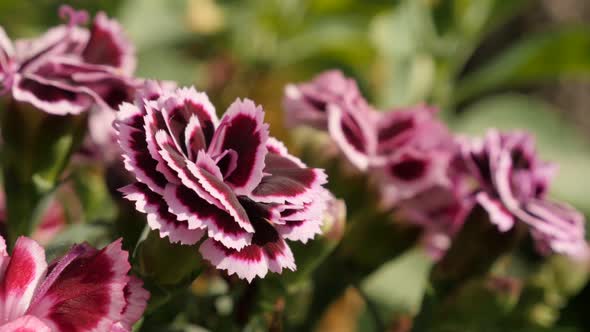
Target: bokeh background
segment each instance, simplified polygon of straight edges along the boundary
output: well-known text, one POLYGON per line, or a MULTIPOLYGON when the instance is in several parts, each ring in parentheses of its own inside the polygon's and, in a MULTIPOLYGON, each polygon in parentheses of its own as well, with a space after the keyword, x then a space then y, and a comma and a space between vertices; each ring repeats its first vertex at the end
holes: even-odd
MULTIPOLYGON (((249 97, 265 107, 272 134, 293 145, 293 138, 283 126, 281 103, 285 83, 308 80, 321 70, 337 68, 356 78, 366 98, 382 109, 427 102, 441 108, 440 116, 458 133, 478 134, 488 127, 528 129, 536 135, 542 157, 560 164, 560 172, 551 193, 590 216, 590 1, 586 0, 219 0, 117 0, 83 1, 64 1, 93 13, 101 9, 119 20, 135 45, 138 58, 137 76, 193 84, 200 90, 207 92, 220 113, 237 97, 249 97)), ((0 23, 12 38, 34 36, 59 22, 56 13, 61 1, 37 0, 0 0, 0 23)), ((590 316, 586 313, 590 300, 590 286, 582 287, 571 301, 557 304, 559 310, 538 312, 540 325, 550 326, 557 322, 576 331, 590 331, 590 316)), ((321 330, 346 331, 363 330, 364 303, 355 292, 349 292, 333 309, 321 330)), ((416 306, 420 299, 412 293, 412 280, 420 274, 419 267, 410 264, 402 273, 384 279, 388 287, 404 289, 402 305, 416 306)), ((94 213, 106 219, 110 212, 97 202, 94 213)), ((404 331, 404 319, 398 319, 398 331, 404 331)))

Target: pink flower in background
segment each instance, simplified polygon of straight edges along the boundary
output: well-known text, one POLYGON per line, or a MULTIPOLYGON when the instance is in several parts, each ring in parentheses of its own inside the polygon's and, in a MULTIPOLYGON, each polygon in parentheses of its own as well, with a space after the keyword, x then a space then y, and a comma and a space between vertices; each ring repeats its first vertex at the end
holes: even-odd
POLYGON ((61 115, 82 113, 97 103, 104 109, 115 109, 121 102, 132 99, 135 83, 130 76, 134 72, 135 60, 133 47, 124 36, 118 23, 107 18, 104 13, 96 14, 90 30, 77 26, 88 19, 88 14, 84 11, 75 11, 67 6, 61 6, 60 11, 61 16, 69 19, 68 24, 54 27, 38 38, 16 40, 13 44, 0 27, 0 85, 2 93, 8 93, 17 101, 28 103, 46 112, 61 115))
POLYGON ((372 166, 380 176, 378 181, 384 203, 388 206, 394 206, 398 201, 410 198, 433 187, 452 187, 451 175, 454 171, 451 167, 451 163, 459 152, 459 147, 454 138, 443 123, 435 119, 436 109, 420 106, 412 108, 373 113, 373 119, 376 127, 377 143, 376 153, 372 158, 372 166))
POLYGON ((250 281, 256 276, 263 277, 270 271, 279 273, 285 268, 295 270, 294 256, 285 240, 307 241, 319 233, 328 193, 322 186, 326 181, 326 176, 322 170, 310 168, 289 153, 282 143, 268 136, 268 125, 263 122, 264 113, 261 107, 248 100, 236 100, 219 121, 216 112, 206 95, 191 88, 179 89, 172 93, 155 88, 144 92, 144 99, 134 104, 124 104, 118 113, 117 128, 126 168, 135 174, 137 182, 121 189, 127 199, 135 202, 138 210, 147 214, 148 225, 172 242, 195 245, 206 233, 207 237, 199 248, 203 257, 217 267, 250 281))
MULTIPOLYGON (((109 163, 118 159, 122 152, 117 140, 117 133, 113 127, 113 123, 116 119, 116 112, 109 110, 101 110, 89 113, 88 124, 88 134, 80 152, 77 157, 87 158, 109 163)), ((176 83, 169 81, 158 81, 146 80, 139 85, 133 100, 142 100, 145 94, 156 93, 159 97, 160 91, 166 91, 170 92, 174 91, 177 87, 176 83)))
POLYGON ((307 125, 322 130, 327 130, 334 141, 350 162, 364 172, 369 166, 370 157, 374 152, 376 142, 372 120, 372 109, 362 96, 355 81, 346 77, 339 71, 334 70, 319 74, 316 78, 309 82, 296 85, 291 84, 286 87, 283 103, 286 114, 287 126, 307 125))
POLYGON ((448 184, 447 170, 449 162, 457 152, 457 145, 445 126, 434 117, 436 110, 422 105, 405 109, 397 109, 385 112, 376 111, 362 96, 354 80, 346 77, 339 71, 326 71, 309 82, 296 85, 288 85, 285 90, 284 104, 288 125, 305 125, 328 131, 332 139, 351 163, 361 170, 379 173, 387 188, 386 199, 392 202, 410 197, 432 186, 448 184))
POLYGON ((141 316, 146 306, 149 295, 143 288, 140 280, 127 275, 130 269, 127 252, 122 250, 120 239, 101 250, 95 249, 86 244, 74 246, 61 258, 49 265, 46 262, 44 249, 31 239, 20 236, 10 257, 7 253, 4 239, 0 243, 0 257, 2 292, 0 298, 0 331, 5 332, 21 331, 50 332, 103 332, 130 331, 132 326, 141 316))
POLYGON ((350 162, 373 178, 380 195, 382 207, 396 210, 406 221, 424 226, 426 245, 435 258, 440 258, 450 244, 450 239, 462 226, 472 207, 467 190, 459 189, 459 184, 464 182, 461 168, 454 164, 460 154, 459 145, 443 123, 435 118, 436 109, 423 105, 380 112, 365 101, 353 79, 345 77, 340 71, 326 71, 307 83, 286 86, 284 104, 288 125, 305 125, 327 131, 332 139, 350 162))
POLYGON ((422 237, 423 244, 427 252, 433 259, 438 260, 442 258, 451 245, 453 238, 462 228, 474 204, 473 200, 469 197, 466 186, 456 182, 456 185, 447 187, 441 186, 435 186, 419 193, 411 198, 401 201, 397 204, 396 215, 405 221, 418 225, 423 226, 424 230, 422 237))
POLYGON ((553 202, 546 198, 550 182, 555 172, 555 167, 551 164, 539 160, 532 137, 524 132, 510 132, 502 133, 491 129, 482 140, 466 141, 463 147, 463 156, 479 183, 480 189, 475 196, 476 201, 489 213, 491 220, 502 231, 509 231, 518 220, 527 224, 540 252, 545 254, 552 251, 578 258, 585 258, 588 254, 588 246, 585 240, 584 216, 566 204, 553 202))

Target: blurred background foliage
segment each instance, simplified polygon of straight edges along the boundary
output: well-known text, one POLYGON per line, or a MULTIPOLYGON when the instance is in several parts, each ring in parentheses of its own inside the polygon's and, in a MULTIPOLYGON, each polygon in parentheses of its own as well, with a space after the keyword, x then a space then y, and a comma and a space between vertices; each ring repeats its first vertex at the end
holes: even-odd
MULTIPOLYGON (((237 97, 249 97, 264 106, 272 134, 295 146, 282 121, 281 100, 285 83, 307 80, 323 69, 338 68, 357 79, 366 98, 382 109, 426 102, 440 107, 442 117, 456 132, 480 135, 487 127, 527 129, 535 134, 542 157, 559 163, 561 171, 552 189, 552 194, 590 215, 590 176, 590 114, 590 2, 585 0, 155 0, 64 1, 92 12, 103 10, 120 20, 136 47, 138 58, 138 76, 192 84, 208 93, 220 113, 237 97)), ((524 286, 510 278, 522 276, 528 266, 513 256, 494 267, 496 278, 471 281, 452 301, 429 313, 426 319, 437 323, 439 331, 590 331, 590 318, 586 313, 590 299, 590 289, 586 284, 587 267, 567 264, 557 258, 525 274, 530 281, 524 286)), ((427 285, 430 264, 420 252, 408 251, 397 259, 385 264, 361 283, 362 294, 348 291, 331 309, 319 328, 323 331, 376 331, 381 328, 371 316, 385 317, 392 331, 409 331, 409 315, 417 312, 427 285)), ((71 173, 77 204, 67 204, 86 226, 76 225, 58 236, 55 242, 60 244, 83 240, 99 243, 104 240, 105 223, 117 222, 116 234, 131 234, 127 247, 132 248, 143 221, 119 220, 116 204, 104 181, 104 170, 90 165, 71 173)), ((195 324, 202 324, 223 330, 233 306, 225 281, 212 278, 205 288, 199 279, 192 287, 196 297, 176 299, 194 310, 178 315, 171 303, 169 317, 154 319, 151 323, 158 332, 158 321, 175 321, 170 330, 201 331, 195 324)), ((56 13, 61 1, 45 0, 0 0, 0 23, 12 37, 34 36, 58 21, 56 13)))

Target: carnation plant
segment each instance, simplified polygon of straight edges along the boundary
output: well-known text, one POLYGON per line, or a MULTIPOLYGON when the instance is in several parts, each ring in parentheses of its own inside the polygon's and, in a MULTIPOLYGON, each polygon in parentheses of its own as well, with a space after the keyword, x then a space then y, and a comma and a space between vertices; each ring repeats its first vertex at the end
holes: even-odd
POLYGON ((585 306, 590 257, 585 229, 587 202, 579 193, 588 150, 546 104, 527 95, 505 95, 501 91, 554 78, 586 77, 589 66, 587 27, 558 28, 523 40, 481 66, 471 64, 486 36, 533 3, 528 1, 418 1, 376 2, 191 0, 186 3, 129 1, 99 4, 110 11, 117 7, 121 22, 105 13, 41 4, 31 12, 51 12, 59 23, 36 34, 19 32, 15 19, 0 15, 0 60, 0 153, 2 170, 0 200, 0 332, 263 331, 525 331, 586 331, 588 319, 575 313, 585 306))

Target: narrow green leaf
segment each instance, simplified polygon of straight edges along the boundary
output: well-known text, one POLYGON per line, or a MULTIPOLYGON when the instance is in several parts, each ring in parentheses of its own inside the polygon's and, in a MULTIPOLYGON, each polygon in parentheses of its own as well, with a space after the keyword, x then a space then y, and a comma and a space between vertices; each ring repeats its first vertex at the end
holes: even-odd
POLYGON ((388 308, 390 312, 401 313, 416 313, 425 290, 432 262, 421 249, 415 248, 385 264, 366 278, 362 283, 361 287, 367 296, 377 303, 388 308))
POLYGON ((589 26, 573 26, 542 33, 521 41, 479 69, 469 74, 458 83, 455 95, 455 102, 460 103, 483 93, 502 88, 517 86, 562 78, 590 78, 590 41, 589 26))

